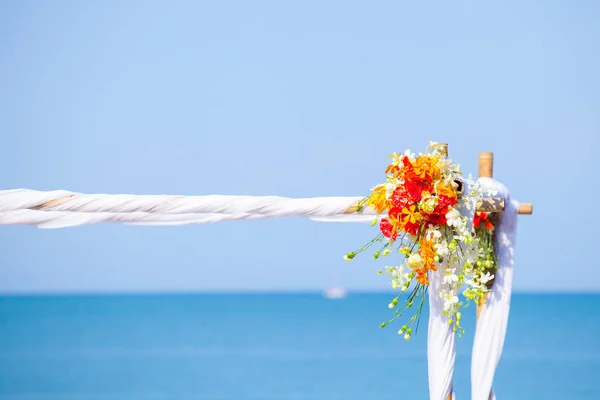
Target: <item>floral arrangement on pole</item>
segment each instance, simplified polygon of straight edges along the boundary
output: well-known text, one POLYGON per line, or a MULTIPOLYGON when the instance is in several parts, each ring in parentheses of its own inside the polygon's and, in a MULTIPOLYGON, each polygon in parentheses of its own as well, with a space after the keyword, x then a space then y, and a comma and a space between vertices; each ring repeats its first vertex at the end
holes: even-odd
POLYGON ((469 191, 465 190, 459 166, 447 157, 447 146, 431 141, 425 152, 416 156, 408 150, 402 155, 395 153, 390 156, 392 163, 386 167, 386 182, 372 188, 370 196, 359 203, 358 209, 368 205, 376 211, 377 216, 372 225, 379 223, 379 234, 372 240, 357 250, 347 253, 343 258, 348 261, 378 242, 378 247, 373 256, 374 260, 395 253, 404 256, 400 265, 388 266, 377 273, 389 275, 393 289, 398 289, 399 293, 388 305, 394 311, 394 317, 380 325, 384 327, 399 318, 409 309, 416 305, 414 315, 398 330, 407 341, 417 331, 422 309, 433 272, 440 271, 442 281, 436 294, 444 300, 443 314, 448 315, 448 322, 459 335, 464 332, 460 324, 461 318, 460 310, 474 300, 478 303, 485 299, 486 283, 493 277, 476 263, 480 258, 479 238, 474 234, 473 227, 467 214, 473 216, 476 203, 484 194, 476 184, 470 185, 469 191), (400 296, 413 287, 403 302, 399 304, 400 296), (459 292, 462 287, 466 303, 459 298, 459 292))

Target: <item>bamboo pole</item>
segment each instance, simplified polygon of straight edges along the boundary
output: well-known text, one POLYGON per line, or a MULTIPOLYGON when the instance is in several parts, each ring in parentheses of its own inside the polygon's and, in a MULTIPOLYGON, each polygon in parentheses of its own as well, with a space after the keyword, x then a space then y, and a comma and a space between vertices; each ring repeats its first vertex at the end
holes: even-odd
POLYGON ((478 173, 479 177, 486 177, 493 178, 493 153, 489 152, 479 152, 479 158, 478 173))
MULTIPOLYGON (((493 162, 494 158, 492 152, 480 152, 479 155, 478 172, 479 178, 484 177, 493 178, 493 162)), ((521 203, 518 210, 518 214, 531 215, 533 211, 533 205, 530 203, 521 203)), ((482 210, 476 210, 479 211, 484 211, 482 210)))
POLYGON ((531 215, 533 211, 533 205, 530 203, 520 203, 519 206, 518 214, 520 214, 531 215))

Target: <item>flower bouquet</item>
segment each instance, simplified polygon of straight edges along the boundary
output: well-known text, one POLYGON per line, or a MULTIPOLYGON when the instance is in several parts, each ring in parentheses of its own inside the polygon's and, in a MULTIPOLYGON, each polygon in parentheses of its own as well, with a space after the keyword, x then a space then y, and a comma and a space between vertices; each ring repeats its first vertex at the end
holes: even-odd
POLYGON ((390 156, 391 162, 386 169, 386 182, 373 187, 370 195, 358 204, 358 209, 368 205, 378 214, 372 225, 379 224, 379 232, 375 238, 360 248, 345 255, 347 261, 376 244, 377 248, 372 255, 375 260, 395 253, 403 256, 400 263, 386 266, 377 273, 389 276, 392 288, 400 292, 389 304, 389 308, 394 309, 394 317, 380 325, 384 327, 403 315, 409 309, 416 305, 415 313, 399 330, 406 340, 417 330, 424 301, 434 272, 439 271, 441 283, 435 294, 444 300, 443 314, 448 315, 448 322, 459 335, 463 332, 460 322, 461 316, 460 310, 473 300, 479 303, 485 299, 486 285, 492 278, 489 270, 482 268, 480 245, 481 239, 476 236, 471 221, 477 201, 483 197, 483 193, 477 184, 470 184, 468 190, 458 166, 447 157, 446 146, 431 141, 425 152, 416 155, 407 150, 403 155, 395 153, 390 156), (466 302, 459 298, 459 291, 463 288, 466 302), (399 302, 400 296, 409 292, 403 302, 399 302))

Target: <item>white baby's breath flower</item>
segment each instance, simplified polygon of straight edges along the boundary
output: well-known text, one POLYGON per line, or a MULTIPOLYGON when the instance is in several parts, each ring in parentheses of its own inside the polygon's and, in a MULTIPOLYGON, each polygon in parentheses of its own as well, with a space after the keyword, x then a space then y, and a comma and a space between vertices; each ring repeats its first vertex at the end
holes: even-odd
POLYGON ((481 276, 479 279, 480 282, 484 285, 488 282, 492 280, 494 277, 495 276, 488 271, 486 271, 486 273, 481 275, 481 276))
POLYGON ((397 186, 398 185, 391 182, 387 182, 386 184, 385 182, 386 195, 386 199, 390 199, 391 196, 397 186))
POLYGON ((395 166, 399 166, 402 162, 402 160, 403 156, 401 154, 394 152, 390 157, 392 160, 391 165, 395 166))
POLYGON ((459 280, 457 275, 455 274, 456 270, 456 268, 446 268, 446 273, 443 278, 443 283, 446 284, 451 284, 449 285, 455 284, 459 280))
POLYGON ((401 265, 394 269, 393 275, 398 281, 402 283, 402 284, 408 280, 409 273, 405 271, 404 267, 405 266, 401 265))
POLYGON ((404 269, 406 268, 402 265, 395 267, 386 267, 387 272, 391 275, 391 284, 393 289, 403 288, 408 283, 409 285, 411 279, 409 273, 404 269))
POLYGON ((457 227, 461 225, 461 221, 460 217, 461 217, 460 213, 457 209, 453 208, 445 215, 445 216, 447 220, 447 225, 451 227, 455 226, 457 227))
POLYGON ((444 300, 444 311, 448 312, 452 312, 456 307, 459 301, 458 297, 455 295, 448 295, 444 300))
POLYGON ((437 226, 434 226, 430 224, 427 229, 426 234, 426 238, 431 241, 436 242, 437 242, 437 240, 441 238, 442 234, 437 226))
POLYGON ((444 257, 448 256, 449 252, 448 243, 446 239, 442 239, 438 244, 437 242, 434 246, 434 250, 435 249, 437 254, 443 257, 444 257))

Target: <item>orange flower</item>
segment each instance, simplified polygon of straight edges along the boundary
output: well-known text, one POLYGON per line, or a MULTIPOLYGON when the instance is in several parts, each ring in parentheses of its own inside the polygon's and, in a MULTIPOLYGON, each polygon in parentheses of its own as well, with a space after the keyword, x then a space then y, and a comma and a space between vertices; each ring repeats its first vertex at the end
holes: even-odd
POLYGON ((414 164, 414 174, 420 178, 425 179, 431 182, 436 176, 441 171, 437 165, 439 158, 434 156, 422 155, 417 158, 414 164))
POLYGON ((386 198, 386 189, 385 185, 377 185, 373 190, 371 194, 366 203, 370 206, 379 214, 383 213, 386 209, 390 208, 391 204, 386 198))
POLYGON ((400 172, 402 163, 402 160, 401 155, 397 154, 398 153, 394 153, 391 155, 387 157, 393 160, 391 164, 387 166, 385 173, 388 174, 395 175, 400 172))
POLYGON ((411 161, 406 155, 402 160, 401 166, 393 175, 393 177, 400 179, 407 180, 411 180, 414 176, 415 178, 414 170, 414 166, 411 161))
POLYGON ((434 242, 430 241, 424 237, 420 239, 420 243, 419 254, 423 263, 423 267, 415 270, 417 283, 418 282, 426 286, 429 283, 427 275, 428 271, 432 270, 437 272, 437 267, 435 263, 435 255, 434 242))
POLYGON ((400 171, 400 169, 398 165, 391 164, 386 167, 385 173, 394 176, 400 171))
POLYGON ((416 280, 423 285, 428 285, 429 283, 428 278, 426 272, 421 271, 417 273, 416 280))
POLYGON ((436 271, 437 267, 435 264, 435 256, 436 254, 433 242, 424 237, 420 239, 420 244, 419 253, 424 264, 424 268, 426 271, 431 270, 436 271))

